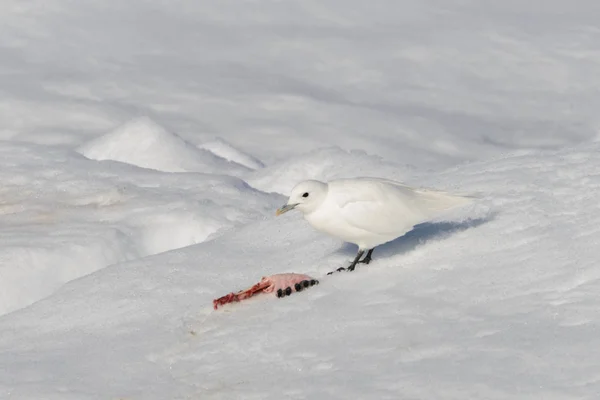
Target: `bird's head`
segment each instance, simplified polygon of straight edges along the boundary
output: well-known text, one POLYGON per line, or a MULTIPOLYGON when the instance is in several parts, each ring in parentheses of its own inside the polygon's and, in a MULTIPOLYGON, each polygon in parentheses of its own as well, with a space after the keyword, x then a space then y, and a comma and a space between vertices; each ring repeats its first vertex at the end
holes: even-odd
POLYGON ((299 183, 293 188, 289 198, 287 204, 277 210, 276 215, 280 215, 295 208, 305 214, 311 213, 322 203, 326 196, 328 191, 328 184, 326 183, 314 180, 308 180, 299 183))

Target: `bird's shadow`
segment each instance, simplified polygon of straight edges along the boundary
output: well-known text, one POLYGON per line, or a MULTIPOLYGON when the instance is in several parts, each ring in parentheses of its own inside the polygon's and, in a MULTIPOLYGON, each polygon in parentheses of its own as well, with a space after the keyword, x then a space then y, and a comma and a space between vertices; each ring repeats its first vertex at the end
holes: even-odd
MULTIPOLYGON (((449 221, 435 222, 429 222, 416 225, 413 229, 404 235, 390 242, 377 246, 374 253, 374 257, 382 256, 387 257, 397 254, 401 254, 409 252, 429 240, 448 236, 461 231, 476 227, 488 222, 494 218, 494 213, 484 217, 456 222, 449 221)), ((346 242, 339 252, 349 255, 354 256, 357 250, 357 246, 346 242)))

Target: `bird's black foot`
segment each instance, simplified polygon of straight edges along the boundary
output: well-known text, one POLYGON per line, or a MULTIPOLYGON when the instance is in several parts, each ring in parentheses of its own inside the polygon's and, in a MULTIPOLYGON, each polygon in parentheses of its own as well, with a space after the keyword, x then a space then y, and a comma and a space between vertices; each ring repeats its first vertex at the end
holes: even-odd
MULTIPOLYGON (((354 271, 355 268, 360 259, 364 253, 364 251, 360 250, 359 251, 356 256, 352 263, 346 268, 345 267, 341 267, 334 271, 329 272, 327 275, 331 275, 335 272, 347 271, 350 272, 354 271)), ((372 250, 371 249, 367 255, 368 258, 372 252, 372 250)))
POLYGON ((371 262, 372 258, 373 249, 370 249, 367 253, 367 254, 363 260, 359 261, 359 263, 363 263, 368 265, 371 262))
POLYGON ((336 272, 338 272, 345 271, 346 269, 345 267, 341 267, 333 271, 328 272, 327 275, 331 275, 336 272))

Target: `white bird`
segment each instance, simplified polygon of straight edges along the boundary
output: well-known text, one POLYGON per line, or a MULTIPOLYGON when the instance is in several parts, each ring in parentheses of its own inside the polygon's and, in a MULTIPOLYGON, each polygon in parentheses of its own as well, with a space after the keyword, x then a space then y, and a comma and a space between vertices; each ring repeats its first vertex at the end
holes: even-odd
POLYGON ((358 262, 368 264, 371 260, 374 247, 392 241, 408 232, 416 225, 429 221, 447 210, 470 203, 474 198, 470 196, 452 194, 440 191, 414 188, 394 181, 376 178, 354 178, 333 180, 327 183, 315 180, 309 180, 298 183, 292 190, 287 203, 276 211, 277 216, 293 209, 301 211, 308 222, 317 230, 357 245, 358 253, 348 268, 338 268, 337 271, 347 270, 353 272, 358 262), (360 260, 366 250, 365 259, 360 260))

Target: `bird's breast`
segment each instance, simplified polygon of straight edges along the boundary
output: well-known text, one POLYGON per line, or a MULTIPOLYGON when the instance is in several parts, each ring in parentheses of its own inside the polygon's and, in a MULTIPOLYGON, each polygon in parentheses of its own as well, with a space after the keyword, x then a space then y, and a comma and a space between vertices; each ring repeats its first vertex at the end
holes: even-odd
POLYGON ((369 235, 367 232, 352 225, 343 217, 338 207, 333 206, 331 207, 324 207, 309 214, 305 214, 304 216, 311 226, 317 230, 347 242, 356 244, 361 246, 365 238, 365 235, 369 235))

